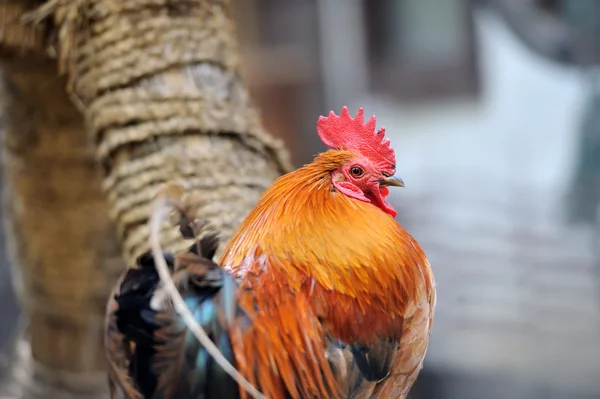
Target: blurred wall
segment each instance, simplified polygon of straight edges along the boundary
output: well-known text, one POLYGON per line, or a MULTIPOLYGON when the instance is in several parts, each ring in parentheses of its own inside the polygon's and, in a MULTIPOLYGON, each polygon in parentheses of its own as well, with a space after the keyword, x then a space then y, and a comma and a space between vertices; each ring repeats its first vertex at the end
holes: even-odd
POLYGON ((587 87, 582 73, 574 68, 555 66, 531 53, 496 16, 481 10, 475 16, 481 87, 479 96, 464 99, 455 98, 418 104, 403 105, 391 98, 365 93, 354 98, 351 106, 367 105, 367 113, 375 113, 388 130, 388 134, 397 149, 398 173, 406 183, 406 190, 393 192, 393 201, 399 208, 400 221, 424 244, 433 265, 439 290, 437 317, 426 365, 430 368, 460 370, 467 373, 501 375, 546 388, 563 398, 576 394, 600 395, 600 314, 597 271, 598 257, 594 250, 593 231, 568 226, 563 223, 564 201, 573 172, 580 121, 587 87))
MULTIPOLYGON (((367 93, 353 102, 370 104, 368 112, 376 112, 380 120, 384 121, 392 137, 397 142, 399 162, 410 181, 410 174, 427 170, 437 171, 451 165, 456 179, 482 175, 494 186, 508 184, 508 188, 522 185, 549 192, 554 196, 563 194, 572 173, 578 129, 586 93, 585 80, 579 70, 550 63, 527 50, 495 15, 480 10, 476 17, 479 59, 482 81, 480 97, 465 99, 457 98, 425 104, 404 106, 367 93)), ((416 180, 414 184, 428 184, 416 180)))

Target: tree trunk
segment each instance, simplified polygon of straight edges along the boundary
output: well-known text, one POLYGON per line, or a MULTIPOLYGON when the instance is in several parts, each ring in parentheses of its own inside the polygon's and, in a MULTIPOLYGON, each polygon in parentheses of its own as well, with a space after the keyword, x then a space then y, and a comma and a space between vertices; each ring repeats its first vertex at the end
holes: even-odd
MULTIPOLYGON (((108 212, 115 221, 127 265, 132 266, 136 256, 149 249, 147 226, 151 200, 163 184, 178 180, 199 203, 198 217, 208 219, 222 234, 224 244, 270 182, 291 167, 282 146, 264 131, 241 78, 239 54, 229 0, 108 0, 51 2, 40 12, 40 18, 51 13, 58 42, 59 67, 66 72, 75 102, 85 113, 89 136, 102 170, 100 179, 85 144, 80 118, 68 102, 61 82, 50 65, 28 60, 5 69, 10 88, 5 112, 12 115, 7 129, 6 174, 11 186, 12 235, 26 309, 35 327, 31 339, 33 356, 54 380, 72 370, 91 377, 102 367, 98 316, 105 305, 106 281, 112 281, 113 266, 101 267, 110 263, 111 243, 105 216, 108 212), (103 209, 99 178, 107 195, 109 212, 103 209)), ((165 229, 164 246, 174 251, 190 244, 181 241, 176 229, 165 229)))
POLYGON ((106 381, 102 338, 104 309, 107 295, 124 266, 120 245, 108 216, 108 205, 102 193, 101 171, 85 133, 83 117, 71 102, 65 89, 65 78, 58 78, 56 62, 44 55, 45 26, 27 27, 20 22, 24 12, 30 10, 34 3, 7 1, 0 4, 1 24, 0 51, 2 55, 0 90, 3 136, 4 218, 14 284, 27 320, 27 333, 18 341, 8 377, 1 390, 19 397, 63 397, 64 390, 81 393, 104 391, 106 381))
MULTIPOLYGON (((184 184, 188 193, 202 203, 198 216, 208 220, 222 233, 223 246, 261 194, 279 174, 290 168, 288 158, 281 144, 265 132, 240 76, 240 60, 230 2, 222 0, 132 0, 128 1, 98 0, 87 4, 89 8, 73 10, 79 2, 56 8, 54 15, 63 39, 59 45, 59 56, 68 71, 74 93, 86 111, 91 136, 104 169, 104 186, 107 191, 112 213, 123 241, 125 258, 130 266, 139 254, 149 249, 147 223, 151 201, 164 182, 178 181, 184 184), (68 15, 80 15, 80 20, 74 22, 68 15)), ((174 250, 190 244, 181 242, 178 231, 171 229, 164 233, 164 247, 174 250)))
MULTIPOLYGON (((72 104, 65 91, 65 80, 57 77, 55 61, 30 57, 3 64, 4 163, 5 197, 5 211, 13 272, 18 293, 28 318, 28 334, 32 361, 26 357, 19 359, 28 370, 19 370, 18 375, 27 379, 34 377, 52 385, 75 391, 97 390, 105 384, 102 334, 104 309, 108 292, 123 267, 120 246, 108 217, 108 207, 101 190, 101 173, 85 134, 82 116, 72 104)), ((16 390, 32 388, 39 391, 48 389, 26 383, 16 390)), ((28 356, 27 351, 18 356, 28 356)))

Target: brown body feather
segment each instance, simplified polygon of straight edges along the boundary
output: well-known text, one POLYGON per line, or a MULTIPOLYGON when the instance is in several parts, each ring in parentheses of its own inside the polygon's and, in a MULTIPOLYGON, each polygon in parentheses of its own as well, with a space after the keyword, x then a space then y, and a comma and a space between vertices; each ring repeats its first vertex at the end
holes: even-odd
POLYGON ((342 396, 347 397, 401 398, 405 396, 421 368, 429 337, 435 303, 435 290, 431 268, 419 244, 391 217, 373 204, 352 199, 336 191, 332 186, 331 173, 357 155, 349 151, 329 151, 315 158, 315 162, 280 178, 264 195, 234 236, 225 251, 220 263, 241 279, 240 303, 253 321, 253 326, 238 333, 233 341, 235 355, 240 371, 270 398, 284 398, 286 392, 293 398, 342 396), (356 371, 356 364, 347 349, 337 348, 327 343, 337 340, 350 344, 375 345, 383 339, 399 342, 388 377, 380 381, 365 381, 356 371), (332 395, 337 386, 343 391, 337 395, 332 395))

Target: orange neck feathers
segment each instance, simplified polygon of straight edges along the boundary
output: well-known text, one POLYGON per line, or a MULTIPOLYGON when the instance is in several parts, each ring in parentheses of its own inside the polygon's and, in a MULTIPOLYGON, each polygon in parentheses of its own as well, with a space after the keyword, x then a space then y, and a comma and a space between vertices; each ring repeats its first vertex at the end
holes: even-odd
MULTIPOLYGON (((350 198, 334 190, 331 180, 331 172, 352 159, 353 152, 331 150, 318 156, 313 163, 279 178, 263 196, 233 237, 220 262, 240 277, 261 275, 267 263, 270 271, 279 275, 282 283, 297 291, 306 291, 311 294, 320 289, 326 299, 331 301, 348 300, 346 312, 336 311, 336 317, 343 327, 332 327, 347 338, 355 339, 361 323, 349 320, 359 318, 364 313, 366 318, 384 317, 386 321, 403 314, 407 301, 418 288, 426 262, 425 255, 416 241, 392 218, 375 205, 350 198)), ((382 325, 382 331, 372 331, 377 334, 395 334, 382 325)), ((333 310, 338 306, 322 306, 333 310)))

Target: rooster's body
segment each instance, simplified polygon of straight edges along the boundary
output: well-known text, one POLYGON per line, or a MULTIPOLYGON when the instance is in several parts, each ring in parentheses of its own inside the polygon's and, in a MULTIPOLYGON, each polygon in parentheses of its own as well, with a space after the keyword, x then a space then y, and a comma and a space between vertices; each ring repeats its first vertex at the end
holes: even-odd
MULTIPOLYGON (((374 117, 363 126, 362 109, 354 120, 344 108, 340 117, 332 115, 319 121, 318 130, 323 141, 333 149, 318 156, 314 162, 282 177, 266 192, 233 237, 221 259, 222 270, 210 262, 214 249, 199 254, 165 255, 174 265, 174 277, 187 304, 213 340, 238 370, 268 398, 404 398, 421 369, 429 338, 435 304, 435 288, 431 269, 424 253, 417 242, 393 219, 395 212, 386 199, 389 185, 403 185, 399 179, 394 178, 395 156, 381 130, 376 133, 374 117), (177 266, 177 256, 198 257, 192 264, 214 265, 210 267, 177 266)), ((160 304, 161 292, 156 273, 146 256, 146 267, 130 272, 120 284, 109 312, 108 346, 113 378, 130 397, 141 392, 144 398, 236 398, 244 394, 191 336, 173 309, 160 304)))

